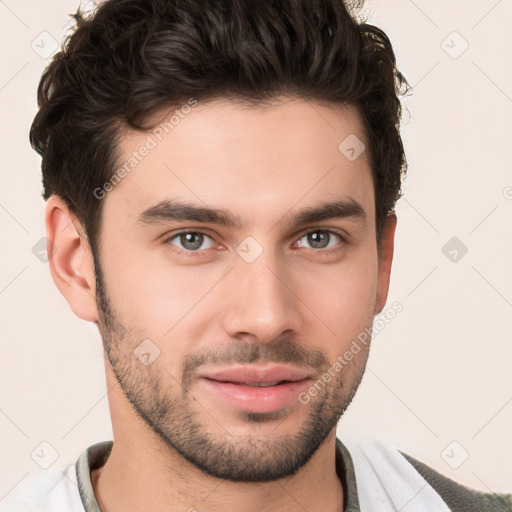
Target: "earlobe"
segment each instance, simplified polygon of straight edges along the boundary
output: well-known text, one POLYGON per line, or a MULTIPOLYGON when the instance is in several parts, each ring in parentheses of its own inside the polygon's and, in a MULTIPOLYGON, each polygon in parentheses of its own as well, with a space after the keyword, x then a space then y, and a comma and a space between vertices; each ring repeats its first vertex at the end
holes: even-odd
POLYGON ((48 259, 53 280, 68 302, 74 313, 82 319, 93 322, 97 322, 98 318, 95 296, 95 285, 94 264, 89 244, 81 225, 60 197, 53 195, 47 200, 45 220, 48 241, 48 259))
POLYGON ((387 216, 385 224, 383 228, 383 236, 380 256, 378 266, 378 284, 376 306, 374 314, 379 314, 384 308, 387 298, 389 289, 390 275, 394 249, 394 238, 397 221, 396 213, 390 212, 387 216))

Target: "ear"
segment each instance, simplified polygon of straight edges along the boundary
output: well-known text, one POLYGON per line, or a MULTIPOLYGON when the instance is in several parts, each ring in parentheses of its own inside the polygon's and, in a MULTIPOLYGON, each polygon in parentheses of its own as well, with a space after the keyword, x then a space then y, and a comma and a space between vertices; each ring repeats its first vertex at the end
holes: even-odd
POLYGON ((98 322, 98 314, 95 297, 95 285, 94 264, 89 244, 83 228, 60 197, 53 195, 47 201, 45 218, 48 243, 47 247, 49 264, 52 277, 55 283, 68 302, 74 313, 82 319, 93 322, 98 322))
POLYGON ((390 275, 392 263, 394 247, 394 238, 397 221, 396 213, 390 212, 387 216, 383 229, 383 235, 381 248, 381 252, 379 257, 377 297, 376 304, 375 315, 382 311, 386 303, 389 289, 390 275))

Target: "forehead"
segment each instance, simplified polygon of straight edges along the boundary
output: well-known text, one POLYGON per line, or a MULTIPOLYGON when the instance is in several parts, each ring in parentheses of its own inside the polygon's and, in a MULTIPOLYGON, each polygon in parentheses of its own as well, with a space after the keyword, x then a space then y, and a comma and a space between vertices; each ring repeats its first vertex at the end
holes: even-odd
POLYGON ((216 100, 185 108, 177 107, 154 116, 155 126, 147 132, 126 132, 121 141, 119 159, 115 174, 123 174, 106 195, 105 216, 123 210, 123 217, 135 223, 140 212, 170 197, 213 207, 233 210, 241 218, 273 223, 296 205, 303 207, 322 201, 349 197, 364 205, 368 216, 373 215, 373 184, 365 134, 359 112, 355 107, 327 105, 312 101, 283 98, 269 105, 250 106, 227 100, 216 100))

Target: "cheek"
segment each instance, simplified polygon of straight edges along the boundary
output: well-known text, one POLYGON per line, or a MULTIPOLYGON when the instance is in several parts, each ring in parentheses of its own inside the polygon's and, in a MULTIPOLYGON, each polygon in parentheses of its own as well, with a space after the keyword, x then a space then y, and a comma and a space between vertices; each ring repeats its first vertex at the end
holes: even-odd
POLYGON ((129 320, 132 325, 149 329, 157 335, 162 336, 194 308, 215 284, 219 277, 215 268, 207 266, 187 265, 177 265, 166 259, 164 248, 155 251, 155 256, 132 253, 121 259, 121 255, 112 252, 108 277, 109 293, 116 307, 125 319, 129 320), (122 261, 122 265, 116 265, 116 261, 122 261))
MULTIPOLYGON (((207 335, 207 331, 215 329, 216 313, 223 300, 215 286, 227 270, 212 266, 178 266, 163 262, 153 262, 139 267, 131 279, 119 279, 119 312, 124 321, 130 326, 133 336, 140 340, 148 337, 159 348, 158 367, 163 366, 178 379, 181 374, 181 364, 185 356, 191 352, 198 350, 198 345, 204 340, 213 338, 207 335)), ((169 375, 161 374, 167 380, 169 375)))
MULTIPOLYGON (((123 325, 129 329, 130 335, 123 345, 125 350, 130 353, 137 349, 142 340, 148 338, 160 351, 154 368, 165 367, 170 374, 177 376, 181 373, 181 363, 186 354, 190 352, 204 336, 204 325, 208 323, 208 313, 202 305, 212 304, 208 300, 218 277, 212 275, 212 271, 199 272, 191 266, 187 267, 173 267, 160 263, 137 266, 131 267, 127 264, 109 276, 112 290, 111 296, 112 304, 123 325)), ((170 379, 169 375, 158 374, 165 379, 170 379)))
POLYGON ((139 302, 143 301, 146 303, 144 307, 148 317, 157 322, 161 321, 173 325, 182 319, 196 316, 198 311, 205 313, 202 303, 209 304, 212 299, 219 292, 214 288, 227 270, 225 267, 210 265, 186 265, 178 266, 170 264, 156 264, 145 270, 140 279, 139 292, 139 302))
POLYGON ((378 269, 376 258, 362 255, 359 259, 315 272, 302 272, 300 295, 313 313, 312 322, 319 326, 332 338, 332 348, 339 353, 344 351, 346 346, 362 332, 372 325, 376 301, 378 269), (326 330, 324 324, 328 325, 331 330, 326 330))

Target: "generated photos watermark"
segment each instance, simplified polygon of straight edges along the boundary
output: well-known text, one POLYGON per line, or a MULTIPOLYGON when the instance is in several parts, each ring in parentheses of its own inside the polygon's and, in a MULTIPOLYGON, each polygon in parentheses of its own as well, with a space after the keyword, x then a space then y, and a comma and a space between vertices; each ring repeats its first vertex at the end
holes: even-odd
POLYGON ((359 333, 356 339, 352 341, 350 348, 346 350, 343 354, 338 356, 336 360, 322 376, 317 379, 306 391, 301 392, 298 396, 298 401, 302 404, 307 404, 311 401, 312 397, 316 396, 339 372, 362 350, 362 346, 367 346, 370 341, 379 333, 395 318, 397 314, 403 310, 403 305, 396 300, 392 305, 379 315, 372 326, 359 333))
POLYGON ((192 107, 195 107, 198 103, 196 99, 190 98, 187 102, 178 109, 175 110, 169 120, 161 123, 153 129, 150 135, 148 135, 145 141, 138 149, 133 151, 132 155, 123 163, 102 186, 94 189, 93 194, 97 200, 104 199, 107 193, 120 183, 124 177, 132 171, 164 138, 168 134, 191 112, 192 107))

